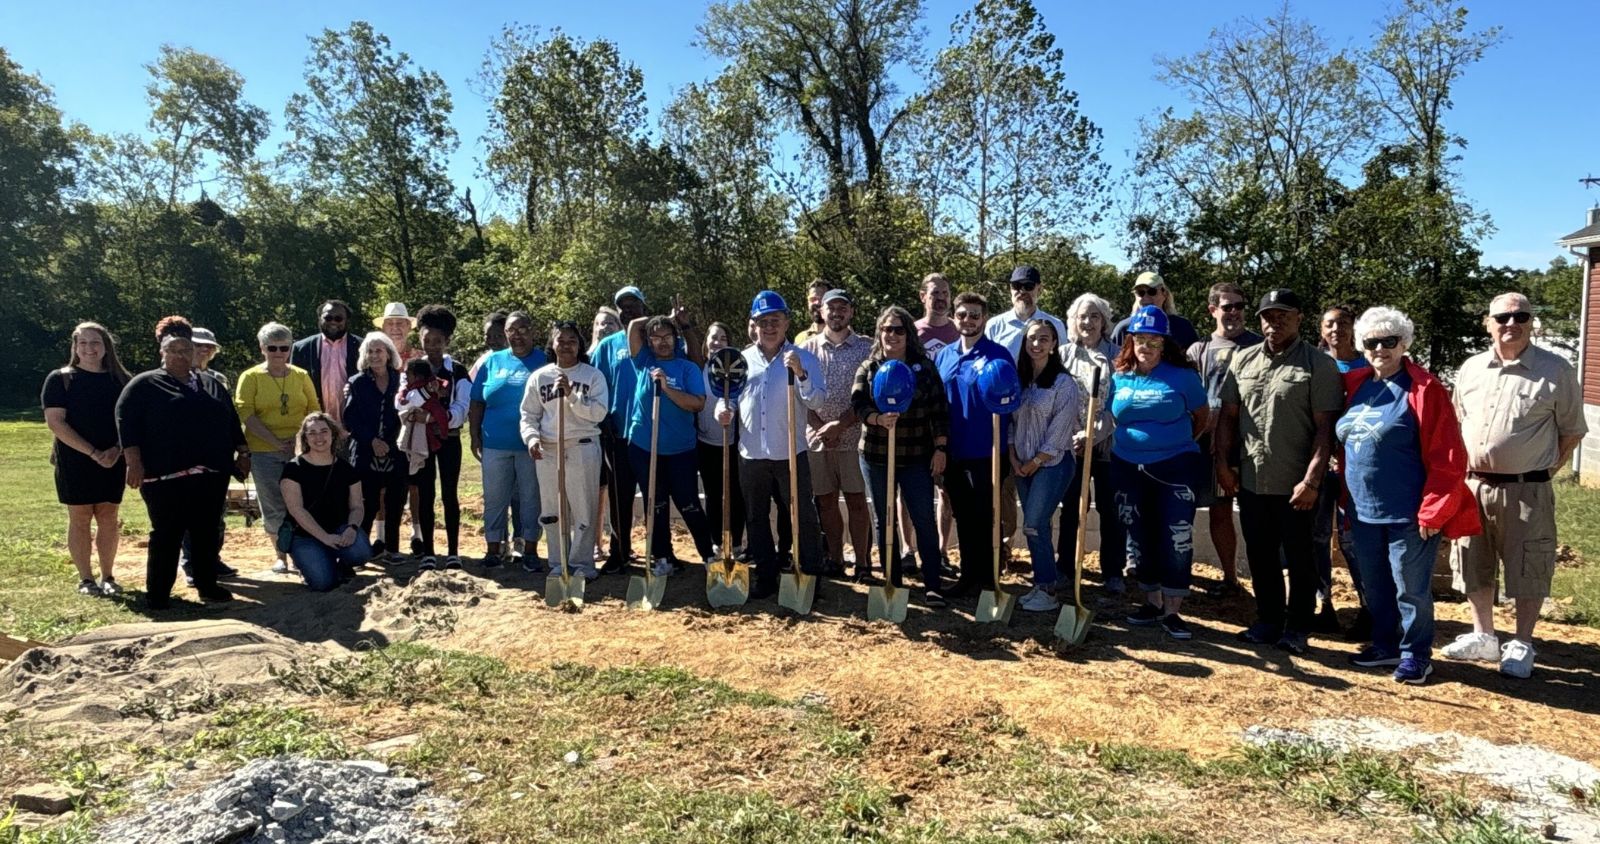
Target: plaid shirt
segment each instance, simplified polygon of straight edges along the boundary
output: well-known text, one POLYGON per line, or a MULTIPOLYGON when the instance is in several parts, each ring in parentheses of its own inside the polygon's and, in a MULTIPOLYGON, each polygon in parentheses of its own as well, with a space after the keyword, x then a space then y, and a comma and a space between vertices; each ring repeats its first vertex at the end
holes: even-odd
MULTIPOLYGON (((813 413, 825 423, 838 419, 853 408, 852 390, 853 378, 870 353, 872 344, 867 338, 852 331, 843 342, 836 344, 830 341, 825 333, 814 335, 801 344, 802 348, 816 356, 823 370, 826 393, 822 403, 813 413)), ((847 450, 855 446, 861 435, 861 426, 859 422, 842 432, 835 450, 847 450)), ((821 442, 816 432, 816 427, 808 424, 807 431, 808 444, 813 451, 822 451, 821 442)))
MULTIPOLYGON (((927 462, 933 456, 935 438, 949 439, 949 406, 943 385, 931 360, 925 358, 910 365, 916 378, 916 387, 910 410, 902 413, 896 424, 896 462, 927 462)), ((872 381, 882 361, 870 356, 857 370, 851 395, 852 404, 862 421, 870 414, 878 412, 872 393, 872 381)), ((888 430, 879 425, 864 425, 860 451, 866 461, 876 464, 886 464, 888 456, 888 430)))

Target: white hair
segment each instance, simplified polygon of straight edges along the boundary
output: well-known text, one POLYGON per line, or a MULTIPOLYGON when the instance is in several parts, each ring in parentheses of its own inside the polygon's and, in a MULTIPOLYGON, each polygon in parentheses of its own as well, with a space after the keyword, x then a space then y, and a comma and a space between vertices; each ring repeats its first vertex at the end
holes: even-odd
POLYGON ((1505 292, 1495 297, 1490 304, 1490 314, 1492 315, 1496 310, 1495 305, 1503 301, 1517 302, 1519 310, 1531 312, 1533 309, 1530 301, 1524 294, 1517 292, 1505 292))
POLYGON ((1368 337, 1400 336, 1402 344, 1409 346, 1414 338, 1414 324, 1405 314, 1398 310, 1387 306, 1378 306, 1366 310, 1357 320, 1354 326, 1354 337, 1358 346, 1368 337))
POLYGON ((358 367, 365 369, 368 352, 373 345, 382 345, 387 351, 390 370, 397 371, 401 370, 401 362, 397 349, 387 335, 380 331, 373 331, 365 335, 359 347, 358 367))
POLYGON ((1077 325, 1083 309, 1092 308, 1100 314, 1102 321, 1102 339, 1108 338, 1114 325, 1111 304, 1104 299, 1092 293, 1084 293, 1075 299, 1069 307, 1065 319, 1069 342, 1080 343, 1084 335, 1077 325))
POLYGON ((269 322, 259 329, 257 335, 258 345, 264 346, 273 340, 281 339, 286 340, 293 340, 293 334, 287 326, 276 322, 269 322))

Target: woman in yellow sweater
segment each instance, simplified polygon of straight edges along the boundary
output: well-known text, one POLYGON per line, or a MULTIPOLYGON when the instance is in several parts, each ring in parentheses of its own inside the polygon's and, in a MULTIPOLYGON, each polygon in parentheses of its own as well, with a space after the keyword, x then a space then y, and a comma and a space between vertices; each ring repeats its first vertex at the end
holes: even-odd
MULTIPOLYGON (((234 395, 238 416, 243 423, 251 455, 251 467, 265 531, 274 540, 286 514, 280 483, 284 465, 294 457, 294 437, 306 415, 321 410, 312 380, 306 371, 289 363, 292 334, 286 326, 272 321, 260 328, 257 337, 265 361, 240 374, 234 395)), ((279 573, 288 572, 287 556, 280 551, 272 571, 279 573)))

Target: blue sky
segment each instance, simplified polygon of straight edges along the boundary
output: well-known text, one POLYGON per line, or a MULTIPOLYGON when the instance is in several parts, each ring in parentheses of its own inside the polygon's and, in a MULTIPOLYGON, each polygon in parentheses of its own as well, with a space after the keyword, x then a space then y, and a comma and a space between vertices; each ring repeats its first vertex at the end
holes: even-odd
MULTIPOLYGON (((304 2, 178 2, 92 3, 59 0, 44 3, 0 2, 0 42, 22 66, 50 84, 65 115, 100 132, 142 132, 147 114, 142 65, 153 60, 161 43, 185 45, 217 56, 245 75, 247 98, 268 110, 281 129, 283 103, 301 84, 308 35, 364 18, 421 65, 442 75, 452 91, 461 146, 450 167, 458 188, 473 185, 475 198, 489 194, 476 170, 486 105, 469 87, 489 42, 507 22, 561 28, 577 37, 611 39, 645 74, 652 122, 679 87, 715 75, 721 63, 693 46, 704 5, 611 0, 570 3, 304 2)), ((1474 26, 1501 25, 1507 38, 1459 84, 1449 125, 1471 142, 1459 167, 1464 193, 1493 219, 1497 231, 1483 243, 1486 262, 1538 268, 1560 253, 1553 240, 1584 225, 1584 210, 1600 201, 1600 189, 1584 189, 1578 178, 1600 174, 1600 110, 1593 108, 1595 36, 1600 10, 1580 0, 1472 4, 1474 26)), ((1125 168, 1137 139, 1137 121, 1167 105, 1183 106, 1155 76, 1155 56, 1182 56, 1202 46, 1211 29, 1241 16, 1267 17, 1278 8, 1277 0, 1236 0, 1226 3, 1132 0, 1108 3, 1035 0, 1065 53, 1066 72, 1086 114, 1105 130, 1104 152, 1115 169, 1125 168)), ((1388 6, 1383 0, 1318 0, 1295 4, 1294 13, 1317 24, 1334 45, 1364 45, 1388 6)), ((968 4, 954 0, 929 0, 924 21, 931 52, 946 43, 949 25, 968 4)), ((1101 258, 1126 266, 1114 237, 1101 236, 1094 249, 1101 258)))

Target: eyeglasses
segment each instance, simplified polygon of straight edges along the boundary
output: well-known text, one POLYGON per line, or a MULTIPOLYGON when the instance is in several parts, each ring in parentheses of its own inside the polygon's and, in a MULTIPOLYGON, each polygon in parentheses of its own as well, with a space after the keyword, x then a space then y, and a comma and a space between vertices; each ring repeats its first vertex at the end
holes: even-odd
POLYGON ((1498 324, 1503 325, 1514 322, 1520 325, 1529 322, 1532 316, 1531 312, 1521 311, 1516 312, 1507 312, 1496 314, 1492 317, 1498 324))
POLYGON ((1217 305, 1217 308, 1224 313, 1236 313, 1245 310, 1245 303, 1240 302, 1234 303, 1224 303, 1217 305))
POLYGON ((1372 351, 1380 348, 1387 349, 1393 349, 1397 347, 1401 341, 1401 337, 1394 335, 1380 337, 1371 337, 1365 338, 1362 342, 1363 348, 1368 351, 1372 351))
POLYGON ((957 310, 954 314, 954 318, 961 321, 972 320, 981 320, 984 314, 980 312, 975 312, 964 310, 957 310))
POLYGON ((896 336, 901 336, 907 333, 905 326, 896 324, 887 324, 880 327, 881 334, 896 336))
POLYGON ((1028 281, 1010 282, 1011 289, 1014 291, 1022 291, 1027 292, 1032 291, 1038 286, 1038 282, 1028 281))
POLYGON ((286 353, 291 351, 291 345, 267 345, 263 348, 270 353, 286 353))
POLYGON ((1158 335, 1133 335, 1132 339, 1134 345, 1148 347, 1158 347, 1162 345, 1165 339, 1158 335))

